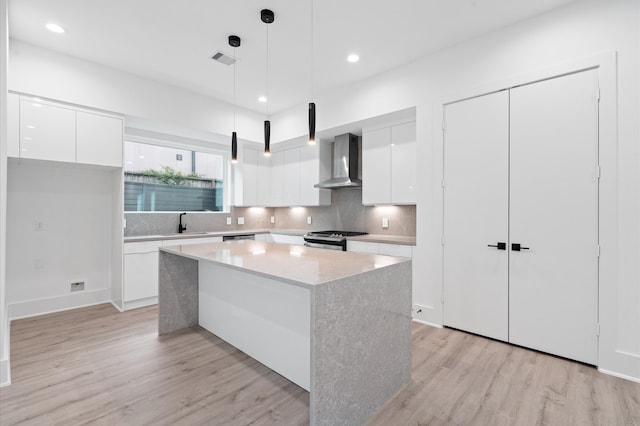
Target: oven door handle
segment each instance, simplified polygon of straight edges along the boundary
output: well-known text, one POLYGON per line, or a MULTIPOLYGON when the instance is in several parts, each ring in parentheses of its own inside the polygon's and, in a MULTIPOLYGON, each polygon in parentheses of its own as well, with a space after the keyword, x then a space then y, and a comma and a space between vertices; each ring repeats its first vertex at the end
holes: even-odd
POLYGON ((344 251, 344 249, 342 245, 325 244, 312 242, 305 241, 304 246, 314 248, 330 249, 335 250, 340 250, 344 251))

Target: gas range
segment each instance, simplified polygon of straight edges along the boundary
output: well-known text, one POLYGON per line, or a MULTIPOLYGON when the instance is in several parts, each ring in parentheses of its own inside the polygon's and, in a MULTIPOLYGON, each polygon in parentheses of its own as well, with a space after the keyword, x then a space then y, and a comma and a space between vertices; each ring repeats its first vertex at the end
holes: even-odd
POLYGON ((333 230, 327 231, 313 231, 308 233, 303 236, 305 241, 305 246, 312 247, 346 251, 346 245, 347 237, 368 234, 365 232, 339 231, 333 230))

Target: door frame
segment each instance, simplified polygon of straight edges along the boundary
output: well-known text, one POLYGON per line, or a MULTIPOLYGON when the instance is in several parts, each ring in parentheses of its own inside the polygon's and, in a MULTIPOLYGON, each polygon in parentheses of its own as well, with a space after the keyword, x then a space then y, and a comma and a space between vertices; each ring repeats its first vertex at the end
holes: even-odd
MULTIPOLYGON (((617 52, 609 51, 568 61, 530 72, 516 75, 481 85, 467 88, 439 96, 433 107, 433 124, 434 140, 433 153, 433 176, 441 179, 434 179, 434 194, 439 208, 433 209, 435 235, 441 235, 441 243, 438 252, 440 257, 435 265, 439 267, 440 287, 440 298, 443 303, 444 273, 443 263, 444 255, 444 154, 443 143, 444 105, 498 91, 591 69, 599 69, 600 100, 599 109, 599 158, 600 174, 598 204, 598 238, 600 249, 598 276, 598 366, 602 364, 605 358, 608 365, 616 365, 619 371, 632 371, 635 359, 621 351, 616 350, 617 332, 618 242, 618 152, 617 115, 617 52)), ((443 324, 443 304, 439 306, 440 323, 443 324)))

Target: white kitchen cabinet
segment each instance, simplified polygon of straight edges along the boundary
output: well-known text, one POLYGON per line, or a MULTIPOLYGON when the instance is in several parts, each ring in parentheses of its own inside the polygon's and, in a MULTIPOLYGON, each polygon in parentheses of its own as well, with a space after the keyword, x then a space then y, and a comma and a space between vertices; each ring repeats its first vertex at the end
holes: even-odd
POLYGON ((302 206, 323 206, 331 204, 331 191, 327 189, 319 189, 314 187, 314 185, 329 178, 331 173, 330 164, 330 149, 329 145, 322 143, 318 143, 313 146, 306 145, 300 148, 300 173, 299 177, 300 193, 300 200, 299 204, 302 206))
POLYGON ((416 168, 417 162, 416 151, 417 147, 416 138, 416 129, 415 122, 393 126, 391 130, 391 204, 416 204, 416 168))
POLYGON ((354 252, 372 254, 377 254, 398 257, 403 257, 412 258, 413 246, 399 244, 383 243, 360 241, 353 241, 347 240, 347 251, 354 252))
POLYGON ((134 242, 124 244, 124 296, 125 308, 138 307, 156 303, 158 292, 158 250, 162 245, 162 241, 146 241, 144 242, 134 242))
POLYGON ((301 148, 292 148, 284 151, 284 155, 283 159, 284 163, 284 204, 288 206, 300 206, 300 152, 301 148))
POLYGON ((235 183, 242 189, 236 192, 235 206, 254 206, 258 204, 258 158, 260 154, 257 150, 243 146, 242 155, 242 160, 234 165, 235 183))
POLYGON ((416 204, 416 137, 415 122, 411 122, 373 130, 364 130, 362 141, 363 148, 362 167, 363 193, 363 204, 367 205, 384 204, 416 204))
POLYGON ((76 159, 77 163, 100 165, 116 167, 122 167, 123 155, 123 120, 120 118, 85 112, 81 111, 76 111, 76 159))
POLYGON ((20 125, 20 157, 24 158, 64 162, 76 162, 76 112, 72 109, 29 100, 21 99, 20 104, 20 115, 19 119, 20 125))
POLYGON ((18 94, 12 93, 8 93, 7 100, 7 156, 10 157, 19 158, 20 154, 20 118, 19 120, 20 114, 19 112, 20 108, 20 99, 18 94))
POLYGON ((270 201, 269 205, 275 207, 286 206, 284 193, 285 188, 284 177, 284 154, 283 150, 278 152, 272 152, 270 159, 270 190, 270 201))
POLYGON ((362 203, 365 205, 378 204, 387 204, 391 202, 391 170, 390 166, 391 144, 391 130, 389 127, 370 131, 363 131, 362 144, 362 179, 363 183, 362 192, 362 203))
POLYGON ((264 156, 263 152, 258 152, 257 159, 257 206, 266 206, 270 204, 271 196, 271 187, 270 183, 271 179, 270 158, 264 156))
POLYGON ((304 245, 304 239, 302 236, 296 235, 284 234, 280 234, 272 232, 271 235, 272 242, 280 244, 304 245))
POLYGON ((222 237, 202 237, 198 238, 186 238, 124 243, 124 306, 125 310, 149 305, 157 303, 158 289, 159 247, 166 246, 186 245, 222 242, 222 237))
POLYGON ((121 168, 123 155, 123 118, 103 114, 26 96, 10 93, 8 97, 8 156, 12 157, 62 162, 97 165, 121 168))

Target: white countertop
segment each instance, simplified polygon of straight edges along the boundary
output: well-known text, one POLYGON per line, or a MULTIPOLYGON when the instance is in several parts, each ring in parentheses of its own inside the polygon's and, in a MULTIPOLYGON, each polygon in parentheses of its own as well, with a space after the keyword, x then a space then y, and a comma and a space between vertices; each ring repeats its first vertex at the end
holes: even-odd
POLYGON ((217 243, 211 243, 162 247, 161 251, 186 257, 201 261, 208 261, 226 265, 233 268, 250 272, 284 281, 304 287, 310 287, 370 271, 387 266, 410 261, 410 259, 378 255, 372 255, 291 245, 270 243, 248 240, 242 240, 217 243))

